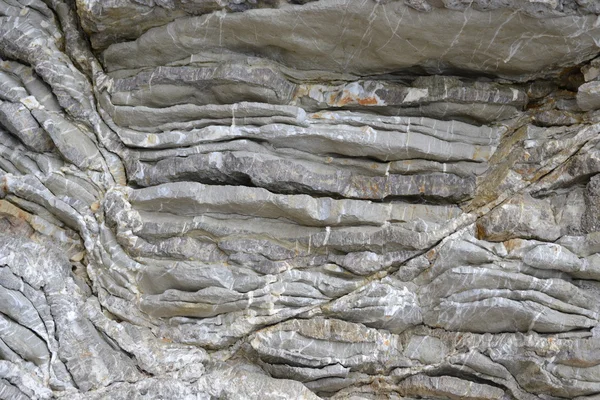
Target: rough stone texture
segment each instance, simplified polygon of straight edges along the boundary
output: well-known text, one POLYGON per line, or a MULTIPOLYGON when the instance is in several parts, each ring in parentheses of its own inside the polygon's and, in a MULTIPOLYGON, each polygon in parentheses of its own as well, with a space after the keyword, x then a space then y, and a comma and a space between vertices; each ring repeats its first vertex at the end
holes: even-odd
POLYGON ((600 392, 600 3, 595 0, 379 1, 363 0, 0 0, 0 399, 419 399, 520 400, 597 399, 600 392))

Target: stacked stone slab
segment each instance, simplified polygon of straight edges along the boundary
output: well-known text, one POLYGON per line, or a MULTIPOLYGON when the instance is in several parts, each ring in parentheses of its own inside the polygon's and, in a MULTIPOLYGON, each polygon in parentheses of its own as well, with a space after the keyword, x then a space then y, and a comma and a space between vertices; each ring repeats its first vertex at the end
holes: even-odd
POLYGON ((511 1, 205 0, 0 0, 0 397, 10 399, 519 399, 595 399, 600 392, 600 9, 594 1, 511 1))

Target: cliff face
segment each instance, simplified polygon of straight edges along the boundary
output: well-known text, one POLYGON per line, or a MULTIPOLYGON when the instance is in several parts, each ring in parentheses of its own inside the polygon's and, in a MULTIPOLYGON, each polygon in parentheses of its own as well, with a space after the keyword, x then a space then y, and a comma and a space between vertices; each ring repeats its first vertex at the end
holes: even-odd
POLYGON ((369 0, 0 0, 0 397, 11 399, 319 399, 592 399, 600 393, 600 5, 599 0, 415 0, 380 2, 369 0))

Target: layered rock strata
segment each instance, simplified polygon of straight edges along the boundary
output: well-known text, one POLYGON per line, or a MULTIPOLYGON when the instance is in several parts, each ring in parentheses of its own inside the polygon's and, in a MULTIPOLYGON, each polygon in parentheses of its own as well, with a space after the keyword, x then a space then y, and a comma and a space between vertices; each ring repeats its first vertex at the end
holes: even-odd
POLYGON ((0 0, 0 397, 10 399, 470 399, 596 399, 600 393, 600 4, 596 1, 308 0, 0 0))

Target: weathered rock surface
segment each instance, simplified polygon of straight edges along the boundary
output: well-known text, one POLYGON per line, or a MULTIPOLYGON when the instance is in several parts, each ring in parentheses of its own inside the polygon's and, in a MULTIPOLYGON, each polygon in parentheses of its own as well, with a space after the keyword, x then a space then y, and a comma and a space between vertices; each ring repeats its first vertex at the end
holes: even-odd
POLYGON ((517 400, 596 399, 600 394, 600 9, 598 1, 482 1, 230 0, 0 0, 0 399, 424 399, 517 400))

